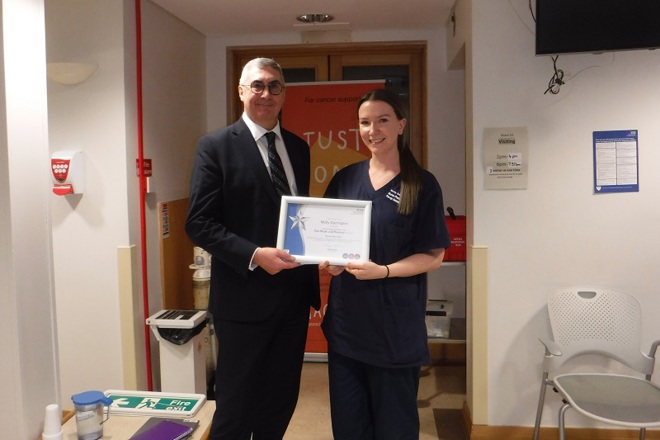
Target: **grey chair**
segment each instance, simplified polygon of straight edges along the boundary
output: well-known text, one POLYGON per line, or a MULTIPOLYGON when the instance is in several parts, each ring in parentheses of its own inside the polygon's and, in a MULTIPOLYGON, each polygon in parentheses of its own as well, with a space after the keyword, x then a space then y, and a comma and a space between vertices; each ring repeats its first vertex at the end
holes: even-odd
MULTIPOLYGON (((660 427, 660 387, 651 381, 655 363, 655 354, 660 340, 654 341, 648 354, 644 354, 640 349, 641 311, 639 302, 630 295, 605 289, 576 287, 558 290, 549 296, 547 307, 554 340, 541 340, 545 348, 542 380, 534 431, 534 440, 538 440, 541 420, 547 388, 551 387, 560 395, 563 402, 558 415, 559 439, 565 440, 564 414, 570 408, 589 418, 610 424, 640 429, 640 440, 645 440, 646 428, 660 427), (617 369, 618 373, 608 372, 577 372, 565 365, 568 360, 584 354, 593 354, 605 357, 625 366, 617 369)), ((607 370, 604 366, 599 364, 599 368, 607 370)))

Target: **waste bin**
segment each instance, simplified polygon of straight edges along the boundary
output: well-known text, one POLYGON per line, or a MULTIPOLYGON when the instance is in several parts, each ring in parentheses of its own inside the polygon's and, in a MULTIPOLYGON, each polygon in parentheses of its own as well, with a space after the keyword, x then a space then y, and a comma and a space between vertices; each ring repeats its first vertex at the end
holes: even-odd
POLYGON ((452 308, 446 300, 428 300, 426 310, 426 320, 427 334, 429 338, 449 338, 452 308))
POLYGON ((209 338, 207 327, 208 316, 206 311, 196 310, 174 310, 166 309, 151 315, 146 321, 159 342, 160 352, 161 391, 168 392, 205 394, 207 385, 206 370, 206 348, 205 340, 209 338))

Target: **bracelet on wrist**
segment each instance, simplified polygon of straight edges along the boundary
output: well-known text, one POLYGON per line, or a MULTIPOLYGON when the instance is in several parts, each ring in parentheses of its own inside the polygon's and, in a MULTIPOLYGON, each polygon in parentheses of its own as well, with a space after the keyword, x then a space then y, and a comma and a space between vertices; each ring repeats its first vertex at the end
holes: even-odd
POLYGON ((389 278, 390 272, 388 265, 385 265, 385 267, 387 271, 386 276, 383 278, 389 278))

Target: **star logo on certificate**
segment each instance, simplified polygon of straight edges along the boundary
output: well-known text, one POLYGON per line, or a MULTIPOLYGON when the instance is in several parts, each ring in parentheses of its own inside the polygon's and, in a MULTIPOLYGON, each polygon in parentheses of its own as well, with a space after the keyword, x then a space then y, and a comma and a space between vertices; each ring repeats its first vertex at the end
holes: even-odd
POLYGON ((309 218, 300 216, 300 214, 296 214, 295 216, 291 216, 289 217, 292 222, 293 222, 291 228, 292 229, 296 228, 296 227, 303 230, 306 230, 305 225, 305 221, 309 218))

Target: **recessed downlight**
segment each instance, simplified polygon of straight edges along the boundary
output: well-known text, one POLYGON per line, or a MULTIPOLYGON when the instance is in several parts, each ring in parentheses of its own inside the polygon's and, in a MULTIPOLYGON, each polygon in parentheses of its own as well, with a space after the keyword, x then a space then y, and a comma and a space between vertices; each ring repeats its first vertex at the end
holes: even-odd
POLYGON ((303 23, 326 23, 334 20, 334 16, 327 14, 303 14, 296 17, 297 20, 303 23))

